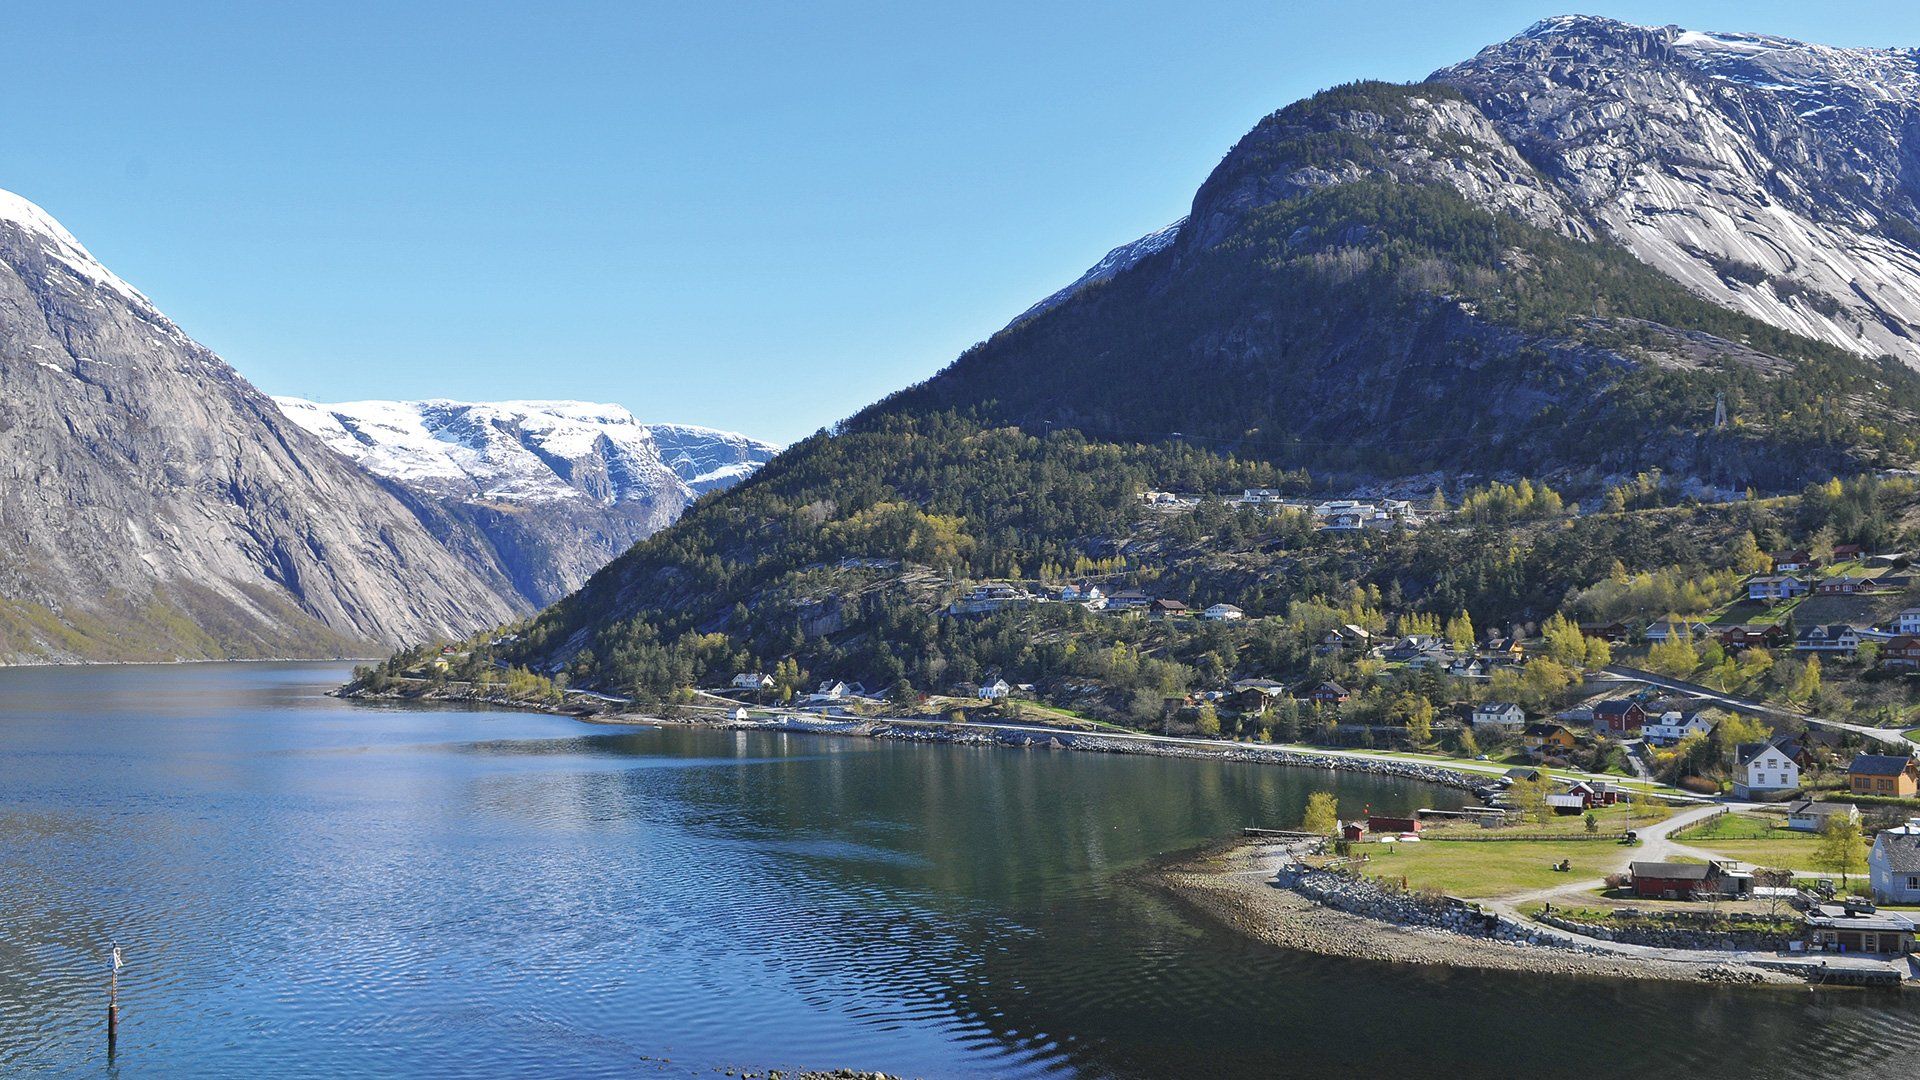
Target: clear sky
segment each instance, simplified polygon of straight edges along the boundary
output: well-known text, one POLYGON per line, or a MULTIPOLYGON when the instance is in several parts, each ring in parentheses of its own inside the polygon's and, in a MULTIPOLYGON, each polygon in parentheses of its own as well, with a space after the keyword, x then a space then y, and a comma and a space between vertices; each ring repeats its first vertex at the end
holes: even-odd
MULTIPOLYGON (((645 419, 714 424, 784 441, 803 435, 935 370, 1117 245, 1176 219, 1223 152, 1263 114, 1329 84, 1365 77, 1412 80, 1570 7, 1564 3, 1466 2, 870 3, 108 3, 19 5, 8 12, 0 184, 46 206, 104 261, 265 390, 331 400, 376 397, 561 397, 620 402, 645 419)), ((1920 5, 1898 2, 1587 3, 1584 10, 1641 23, 1761 31, 1844 45, 1920 45, 1920 5)))

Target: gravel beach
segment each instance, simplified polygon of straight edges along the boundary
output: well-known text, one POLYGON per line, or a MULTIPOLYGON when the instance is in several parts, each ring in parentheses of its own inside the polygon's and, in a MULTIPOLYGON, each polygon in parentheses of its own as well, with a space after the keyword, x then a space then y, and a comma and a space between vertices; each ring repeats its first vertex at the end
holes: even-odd
POLYGON ((1805 980, 1745 965, 1710 966, 1634 958, 1600 956, 1564 948, 1510 944, 1425 928, 1405 927, 1328 908, 1272 882, 1283 846, 1269 841, 1235 841, 1182 856, 1155 869, 1148 877, 1212 920, 1232 930, 1279 947, 1327 955, 1396 963, 1590 977, 1722 983, 1773 983, 1805 987, 1805 980))

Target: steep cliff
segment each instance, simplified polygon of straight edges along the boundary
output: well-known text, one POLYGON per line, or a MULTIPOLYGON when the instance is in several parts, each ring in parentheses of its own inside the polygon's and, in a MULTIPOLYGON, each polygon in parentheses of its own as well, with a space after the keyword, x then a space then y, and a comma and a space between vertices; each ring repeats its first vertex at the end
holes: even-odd
POLYGON ((310 437, 221 360, 166 319, 143 295, 102 266, 50 215, 18 196, 0 192, 0 537, 0 661, 341 655, 470 630, 513 616, 518 605, 435 540, 414 513, 372 478, 310 437))

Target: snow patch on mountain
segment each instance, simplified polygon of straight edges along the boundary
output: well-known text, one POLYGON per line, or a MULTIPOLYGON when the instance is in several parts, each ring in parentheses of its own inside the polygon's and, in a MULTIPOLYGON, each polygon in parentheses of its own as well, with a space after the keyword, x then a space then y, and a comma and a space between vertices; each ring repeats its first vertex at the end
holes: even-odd
POLYGON ((1105 256, 1072 283, 1037 302, 1008 324, 1011 328, 1061 304, 1087 286, 1111 279, 1146 258, 1172 245, 1178 238, 1188 218, 1184 217, 1138 239, 1110 250, 1105 256))
POLYGON ((0 223, 12 224, 35 238, 43 256, 75 277, 106 289, 152 313, 157 314, 148 298, 105 267, 59 222, 38 205, 12 191, 0 190, 0 223))
POLYGON ((288 417, 373 473, 439 496, 511 504, 570 502, 607 506, 635 500, 681 506, 703 492, 736 483, 778 452, 777 446, 730 432, 680 425, 645 425, 620 405, 569 401, 464 402, 442 399, 407 402, 378 400, 325 404, 284 396, 275 400, 288 417))
POLYGON ((1763 35, 1642 27, 1603 18, 1572 16, 1548 20, 1433 77, 1461 87, 1523 153, 1567 193, 1581 214, 1640 258, 1710 299, 1783 328, 1866 355, 1889 354, 1920 368, 1920 184, 1909 163, 1920 155, 1920 55, 1911 49, 1836 48, 1763 35))

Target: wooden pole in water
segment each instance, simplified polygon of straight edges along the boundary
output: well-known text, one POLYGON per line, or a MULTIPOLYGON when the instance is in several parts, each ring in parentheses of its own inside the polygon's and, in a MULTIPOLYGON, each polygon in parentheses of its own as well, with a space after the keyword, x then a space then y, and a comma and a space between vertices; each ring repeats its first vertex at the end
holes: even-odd
POLYGON ((110 991, 107 1020, 108 1051, 110 1059, 116 1051, 118 1014, 117 1005, 117 989, 118 973, 122 965, 122 954, 116 942, 111 950, 110 991))

